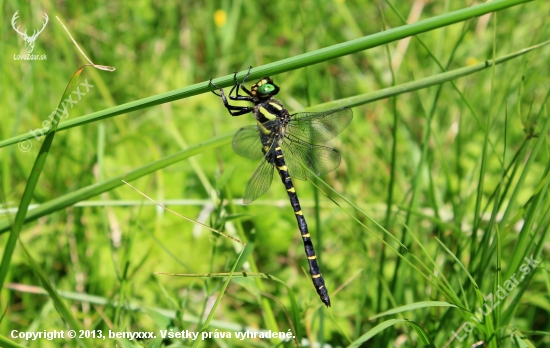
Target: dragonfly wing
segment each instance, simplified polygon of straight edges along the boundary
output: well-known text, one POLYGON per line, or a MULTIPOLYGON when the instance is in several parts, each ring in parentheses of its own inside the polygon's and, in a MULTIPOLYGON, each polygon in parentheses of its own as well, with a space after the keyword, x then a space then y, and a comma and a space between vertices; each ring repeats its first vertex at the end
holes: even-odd
POLYGON ((264 159, 255 171, 248 183, 245 191, 243 200, 244 204, 248 204, 252 202, 264 194, 269 188, 272 182, 274 169, 271 163, 264 159))
POLYGON ((314 112, 298 113, 291 116, 291 120, 287 127, 287 132, 300 139, 306 142, 318 142, 323 143, 333 138, 345 129, 351 121, 353 117, 353 111, 349 108, 346 107, 322 112, 314 112))
POLYGON ((288 144, 288 140, 286 138, 281 145, 286 165, 291 178, 294 178, 302 180, 306 180, 308 176, 307 172, 302 165, 303 161, 301 156, 296 154, 300 149, 293 148, 294 144, 288 144))
POLYGON ((248 126, 240 129, 234 136, 232 145, 235 152, 240 155, 247 158, 252 159, 258 160, 264 156, 262 152, 262 146, 259 133, 257 126, 248 126))
POLYGON ((314 145, 306 142, 287 134, 283 142, 282 147, 285 160, 289 169, 290 175, 299 179, 304 180, 311 176, 310 170, 316 175, 323 175, 336 169, 340 165, 341 159, 340 153, 336 150, 332 148, 318 145, 314 145))

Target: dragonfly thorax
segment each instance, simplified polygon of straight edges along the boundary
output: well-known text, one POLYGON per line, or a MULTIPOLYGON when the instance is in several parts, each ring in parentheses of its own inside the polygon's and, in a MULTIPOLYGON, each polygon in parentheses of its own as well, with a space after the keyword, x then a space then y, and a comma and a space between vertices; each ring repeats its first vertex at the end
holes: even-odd
POLYGON ((290 120, 290 116, 288 110, 284 107, 282 103, 276 99, 270 98, 270 99, 257 103, 255 103, 253 112, 255 117, 259 122, 263 123, 277 119, 284 123, 288 123, 290 120))

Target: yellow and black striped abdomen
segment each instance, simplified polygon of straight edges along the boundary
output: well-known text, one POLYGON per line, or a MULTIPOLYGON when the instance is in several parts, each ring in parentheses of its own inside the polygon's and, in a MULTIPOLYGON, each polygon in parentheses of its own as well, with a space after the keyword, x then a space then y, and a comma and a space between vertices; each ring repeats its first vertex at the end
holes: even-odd
POLYGON ((284 159, 284 156, 280 147, 275 147, 274 166, 278 170, 279 174, 288 194, 298 225, 302 237, 312 279, 314 285, 323 303, 328 307, 330 306, 330 299, 319 266, 306 221, 304 216, 294 187, 284 159))

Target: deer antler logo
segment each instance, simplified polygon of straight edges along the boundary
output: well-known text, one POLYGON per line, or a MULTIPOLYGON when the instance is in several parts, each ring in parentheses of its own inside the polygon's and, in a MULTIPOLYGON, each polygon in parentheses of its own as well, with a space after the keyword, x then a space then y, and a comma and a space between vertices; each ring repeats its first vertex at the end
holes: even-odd
POLYGON ((16 22, 19 17, 18 15, 18 11, 16 11, 16 12, 13 16, 11 22, 12 26, 17 33, 22 36, 22 37, 25 42, 25 46, 28 54, 32 53, 32 52, 34 48, 35 42, 40 33, 44 30, 47 24, 49 19, 46 13, 44 16, 45 21, 42 28, 38 31, 34 30, 32 35, 30 36, 27 35, 27 30, 24 32, 19 31, 19 26, 16 27, 16 22))

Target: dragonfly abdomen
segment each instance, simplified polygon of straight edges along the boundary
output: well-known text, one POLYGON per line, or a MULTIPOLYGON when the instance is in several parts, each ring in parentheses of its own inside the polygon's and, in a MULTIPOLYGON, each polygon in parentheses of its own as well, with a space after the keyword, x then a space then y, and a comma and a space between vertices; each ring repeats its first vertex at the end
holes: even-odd
POLYGON ((307 257, 311 276, 314 286, 323 303, 328 307, 330 307, 330 300, 323 276, 322 276, 315 252, 311 239, 306 221, 301 208, 300 204, 284 159, 284 156, 280 147, 275 148, 274 164, 286 189, 295 214, 304 245, 305 252, 307 257))

